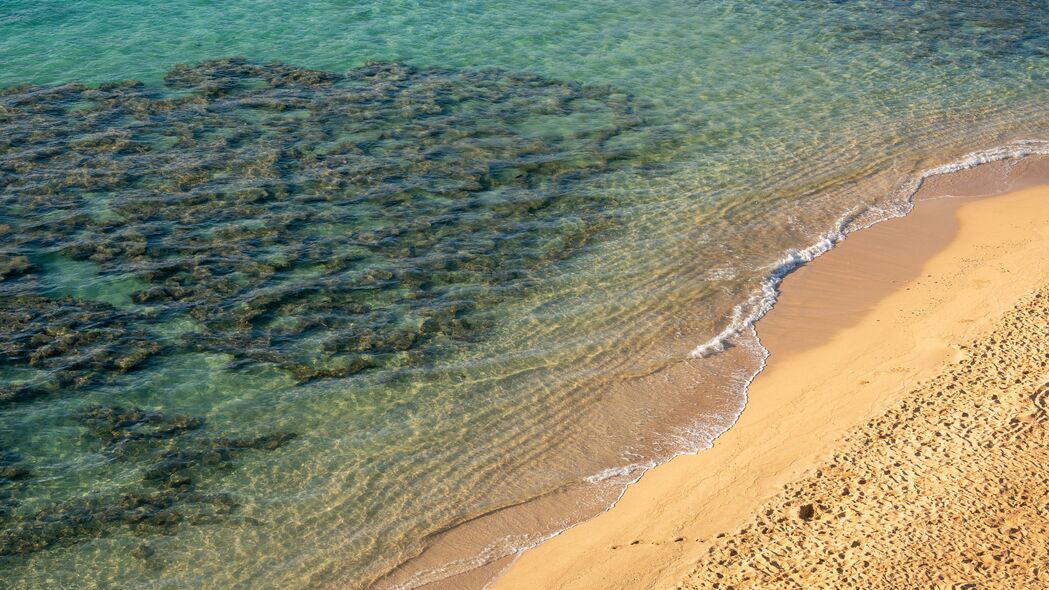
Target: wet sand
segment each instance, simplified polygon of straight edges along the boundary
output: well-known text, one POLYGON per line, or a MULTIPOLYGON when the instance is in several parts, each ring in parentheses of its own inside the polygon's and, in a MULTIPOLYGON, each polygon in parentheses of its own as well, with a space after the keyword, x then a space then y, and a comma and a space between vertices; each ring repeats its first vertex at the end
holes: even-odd
POLYGON ((886 587, 996 581, 1009 588, 1032 584, 1046 567, 1045 532, 1049 525, 1045 496, 1049 477, 1044 428, 1049 332, 1046 314, 1049 277, 1049 185, 1030 186, 1043 168, 1018 175, 1009 164, 927 182, 911 215, 853 234, 837 248, 786 278, 778 304, 758 325, 758 333, 770 352, 767 369, 751 385, 748 404, 737 424, 705 451, 676 459, 647 473, 611 510, 527 552, 496 581, 493 588, 664 588, 841 586, 886 587), (1005 183, 1012 193, 976 198, 1004 185, 993 178, 1004 168, 1016 180, 1005 183))

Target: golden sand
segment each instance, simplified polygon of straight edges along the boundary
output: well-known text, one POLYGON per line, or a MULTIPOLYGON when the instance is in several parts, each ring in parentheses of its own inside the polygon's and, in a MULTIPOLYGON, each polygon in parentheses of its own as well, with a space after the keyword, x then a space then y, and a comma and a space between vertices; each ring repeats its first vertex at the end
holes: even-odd
POLYGON ((919 385, 885 413, 848 432, 831 456, 763 504, 741 528, 715 539, 682 585, 687 588, 991 588, 1049 588, 1049 351, 1046 340, 1049 323, 1049 288, 1043 288, 1000 318, 994 330, 957 348, 958 361, 938 376, 919 385))
POLYGON ((1037 186, 990 198, 943 198, 921 202, 910 215, 855 234, 832 251, 785 279, 779 304, 758 324, 758 332, 771 353, 767 369, 752 383, 749 402, 738 423, 706 451, 676 459, 647 473, 611 510, 525 553, 494 585, 494 589, 613 588, 946 587, 956 583, 1011 588, 1046 586, 1049 467, 1045 444, 1049 293, 1041 286, 1049 284, 1049 186, 1037 186))

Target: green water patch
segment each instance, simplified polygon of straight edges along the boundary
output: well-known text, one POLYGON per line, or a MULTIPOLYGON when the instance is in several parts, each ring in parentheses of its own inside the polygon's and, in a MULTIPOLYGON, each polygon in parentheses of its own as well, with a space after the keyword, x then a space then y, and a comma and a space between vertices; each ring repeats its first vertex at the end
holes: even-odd
POLYGON ((97 85, 23 86, 0 92, 0 352, 0 390, 2 515, 0 556, 18 557, 124 532, 146 536, 236 518, 237 495, 221 486, 222 477, 251 453, 276 451, 303 434, 274 427, 267 431, 250 419, 307 381, 424 369, 465 349, 482 345, 499 321, 499 305, 529 290, 537 273, 549 272, 599 239, 615 224, 613 196, 579 188, 589 180, 630 165, 630 137, 645 127, 638 106, 627 93, 497 69, 419 68, 396 62, 374 62, 342 74, 226 58, 172 68, 161 87, 129 81, 97 85))
MULTIPOLYGON (((75 388, 113 381, 121 374, 134 370, 161 351, 161 347, 148 333, 135 326, 131 317, 107 304, 69 297, 55 298, 39 295, 8 293, 0 298, 0 346, 5 367, 31 367, 46 372, 49 383, 55 387, 75 388)), ((24 398, 29 392, 3 394, 12 400, 24 398)))
POLYGON ((205 420, 188 414, 166 414, 135 407, 88 405, 79 409, 70 418, 82 427, 86 443, 113 462, 132 464, 141 478, 132 484, 105 486, 106 492, 94 491, 61 502, 22 501, 27 481, 32 481, 34 471, 22 465, 22 457, 9 451, 0 457, 0 489, 6 502, 0 505, 4 525, 0 530, 0 556, 21 556, 110 534, 115 530, 130 530, 144 534, 169 531, 181 524, 197 526, 220 522, 230 517, 238 505, 230 494, 199 492, 194 479, 213 471, 230 470, 238 456, 250 450, 273 451, 287 444, 297 436, 293 433, 281 432, 251 437, 213 437, 202 434, 205 420))
POLYGON ((3 193, 3 209, 16 231, 12 257, 49 250, 58 254, 39 260, 40 281, 54 286, 48 295, 98 301, 123 309, 133 303, 150 307, 140 323, 187 313, 201 328, 183 336, 186 349, 229 354, 242 361, 277 364, 301 379, 342 376, 396 362, 431 359, 436 339, 451 347, 483 338, 488 325, 473 294, 568 255, 609 223, 607 198, 572 191, 585 178, 611 169, 626 156, 611 140, 642 125, 631 98, 624 93, 499 70, 420 69, 397 63, 374 63, 343 74, 229 59, 175 67, 165 77, 166 89, 130 83, 19 88, 0 97, 4 169, 10 170, 3 193), (580 218, 570 229, 553 222, 569 210, 580 218))
MULTIPOLYGON (((37 258, 37 264, 42 272, 43 279, 46 283, 45 292, 50 296, 56 298, 67 297, 105 303, 118 308, 128 308, 132 303, 132 295, 149 286, 135 277, 117 276, 100 276, 100 266, 91 260, 80 260, 67 258, 59 255, 50 255, 37 258)), ((119 222, 119 218, 106 220, 119 222)))

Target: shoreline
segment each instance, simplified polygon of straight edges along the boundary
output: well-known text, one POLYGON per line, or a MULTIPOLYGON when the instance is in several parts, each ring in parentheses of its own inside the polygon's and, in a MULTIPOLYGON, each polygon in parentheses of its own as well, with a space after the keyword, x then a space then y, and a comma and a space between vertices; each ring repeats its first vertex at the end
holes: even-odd
POLYGON ((1022 299, 996 321, 992 329, 956 348, 956 357, 938 376, 918 384, 884 413, 848 431, 834 447, 835 452, 770 498, 733 531, 722 533, 706 544, 705 554, 675 589, 733 588, 737 590, 796 587, 901 588, 1045 588, 1045 564, 1049 562, 1049 517, 1043 503, 1049 478, 1049 362, 1046 328, 1049 324, 1049 282, 1022 299))
MULTIPOLYGON (((627 490, 615 507, 527 551, 492 584, 491 588, 662 587, 679 579, 699 558, 704 541, 743 520, 751 510, 817 461, 847 429, 886 408, 907 385, 932 377, 955 352, 950 346, 988 327, 1009 305, 1041 284, 1049 269, 1037 256, 1039 244, 1044 248, 1049 233, 1029 244, 992 255, 988 249, 1009 241, 1012 234, 992 231, 1003 223, 1032 224, 1031 233, 1038 234, 1034 218, 1049 222, 1049 188, 1022 189, 1049 179, 1040 165, 1027 166, 1024 158, 953 172, 929 179, 915 196, 912 213, 851 234, 833 249, 784 278, 776 307, 757 323, 757 331, 770 355, 767 366, 752 383, 747 406, 736 425, 719 438, 712 449, 681 456, 649 471, 627 490), (943 295, 928 278, 949 276, 964 258, 975 272, 988 273, 995 263, 1027 272, 1022 280, 1010 280, 1004 295, 987 291, 1002 291, 1001 278, 988 275, 985 285, 943 295), (832 373, 871 374, 882 371, 845 401, 809 389, 828 388, 812 374, 833 378, 832 373), (909 324, 900 336, 877 325, 921 310, 926 336, 916 338, 919 329, 909 324), (859 362, 842 351, 863 351, 863 341, 885 343, 872 357, 859 362), (986 311, 960 325, 949 316, 976 307, 986 311), (950 310, 925 310, 930 297, 951 305, 950 310), (813 412, 825 420, 815 428, 810 425, 813 412), (976 198, 1004 190, 1013 191, 990 198, 976 198), (841 415, 828 416, 827 407, 837 407, 841 415), (1018 212, 1020 202, 1033 211, 1018 212), (787 387, 802 390, 782 394, 787 387), (998 242, 986 242, 991 233, 998 242)), ((858 389, 837 379, 837 388, 858 389)))

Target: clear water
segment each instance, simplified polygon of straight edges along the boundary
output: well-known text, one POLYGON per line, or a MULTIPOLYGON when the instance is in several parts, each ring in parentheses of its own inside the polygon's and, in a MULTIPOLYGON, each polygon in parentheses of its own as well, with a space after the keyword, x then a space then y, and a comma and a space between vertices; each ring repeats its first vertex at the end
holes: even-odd
POLYGON ((904 210, 907 188, 924 169, 1018 139, 1046 139, 1049 28, 1047 3, 907 2, 381 2, 174 2, 153 5, 134 2, 3 2, 0 8, 0 270, 0 584, 11 587, 412 587, 498 561, 561 527, 602 509, 647 465, 704 446, 731 424, 744 402, 744 385, 761 366, 762 351, 748 330, 725 329, 761 307, 760 288, 788 252, 816 244, 824 235, 904 210), (690 352, 723 332, 729 337, 694 357, 690 352))

